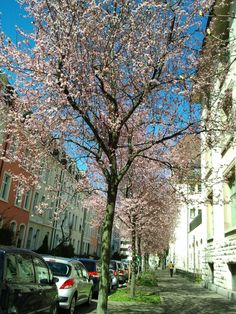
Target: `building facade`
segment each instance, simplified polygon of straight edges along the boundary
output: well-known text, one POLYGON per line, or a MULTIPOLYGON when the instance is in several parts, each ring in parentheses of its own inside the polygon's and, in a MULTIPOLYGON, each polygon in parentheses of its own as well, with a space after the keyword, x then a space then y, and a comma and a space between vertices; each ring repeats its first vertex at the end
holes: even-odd
POLYGON ((235 57, 236 21, 235 17, 236 1, 226 1, 220 6, 221 1, 216 1, 210 16, 208 36, 202 54, 209 54, 209 50, 215 41, 218 46, 218 51, 214 58, 208 61, 214 63, 209 65, 212 71, 212 78, 207 87, 200 96, 203 107, 202 116, 204 124, 208 131, 202 133, 201 140, 201 192, 198 198, 200 209, 197 216, 191 221, 191 209, 186 202, 183 206, 182 211, 183 218, 179 227, 180 231, 187 224, 188 232, 183 235, 178 244, 174 244, 174 250, 179 252, 181 245, 186 248, 184 256, 178 255, 176 267, 194 273, 200 271, 203 285, 231 299, 236 299, 236 139, 235 135, 236 91, 236 68, 235 57))

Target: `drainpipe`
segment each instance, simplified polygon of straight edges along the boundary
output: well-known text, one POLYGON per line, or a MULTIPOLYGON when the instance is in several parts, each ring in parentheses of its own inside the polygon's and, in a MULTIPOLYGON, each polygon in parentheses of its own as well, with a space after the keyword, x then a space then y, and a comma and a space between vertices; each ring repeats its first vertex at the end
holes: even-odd
MULTIPOLYGON (((50 249, 51 251, 54 247, 55 238, 56 234, 57 226, 57 220, 54 219, 53 222, 52 234, 50 244, 50 249)), ((56 213, 60 204, 60 194, 62 190, 62 183, 61 185, 62 181, 63 173, 63 169, 61 169, 61 171, 59 181, 60 185, 59 187, 59 191, 57 193, 57 198, 55 210, 56 210, 56 213)))
POLYGON ((85 251, 85 249, 83 243, 84 239, 84 235, 85 231, 86 223, 87 210, 88 209, 84 208, 83 219, 82 223, 81 238, 80 253, 80 255, 83 255, 85 251), (83 250, 84 252, 81 251, 83 250))
MULTIPOLYGON (((6 157, 7 148, 8 144, 8 142, 7 142, 10 137, 10 136, 11 135, 7 134, 3 148, 3 152, 2 157, 6 157)), ((0 170, 0 177, 1 179, 3 168, 4 162, 5 161, 1 159, 0 170)))
POLYGON ((193 249, 193 255, 194 269, 194 276, 196 273, 196 260, 194 259, 196 259, 195 244, 195 234, 193 237, 193 242, 194 248, 193 246, 194 251, 193 249))

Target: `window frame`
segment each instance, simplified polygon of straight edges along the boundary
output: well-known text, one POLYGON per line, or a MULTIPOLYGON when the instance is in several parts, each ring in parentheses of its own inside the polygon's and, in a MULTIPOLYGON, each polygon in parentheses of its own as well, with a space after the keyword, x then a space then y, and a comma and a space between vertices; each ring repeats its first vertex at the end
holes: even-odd
POLYGON ((12 179, 12 178, 10 174, 11 173, 5 172, 4 171, 3 178, 0 191, 0 199, 7 202, 9 197, 11 187, 12 179), (6 178, 8 177, 9 179, 10 180, 6 182, 5 179, 6 178), (3 192, 4 190, 4 194, 3 196, 3 192))

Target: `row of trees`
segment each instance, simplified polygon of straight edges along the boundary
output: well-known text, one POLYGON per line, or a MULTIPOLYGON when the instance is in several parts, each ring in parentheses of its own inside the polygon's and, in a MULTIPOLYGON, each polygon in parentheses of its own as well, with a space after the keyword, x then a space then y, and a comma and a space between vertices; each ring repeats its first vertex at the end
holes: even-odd
MULTIPOLYGON (((52 138, 60 142, 71 156, 87 167, 89 180, 94 190, 98 190, 96 204, 104 204, 102 214, 102 229, 101 278, 97 314, 107 313, 107 292, 109 272, 110 246, 114 217, 126 224, 132 236, 134 255, 136 250, 135 243, 147 253, 152 250, 156 252, 166 247, 173 229, 173 217, 176 217, 176 203, 172 193, 173 189, 168 181, 171 175, 169 157, 174 147, 188 134, 199 133, 205 129, 201 123, 201 106, 189 102, 192 81, 201 58, 200 53, 207 20, 205 17, 213 1, 183 0, 137 1, 109 0, 93 1, 73 0, 69 1, 57 0, 18 0, 31 18, 33 26, 33 32, 27 35, 23 30, 19 30, 20 42, 14 43, 2 34, 0 40, 0 62, 2 69, 8 72, 14 85, 17 105, 9 108, 9 115, 13 124, 21 119, 23 113, 30 112, 24 127, 32 133, 34 138, 43 139, 45 151, 51 144, 52 138), (101 192, 105 197, 105 202, 101 201, 101 192)), ((179 167, 183 164, 179 157, 179 167)))

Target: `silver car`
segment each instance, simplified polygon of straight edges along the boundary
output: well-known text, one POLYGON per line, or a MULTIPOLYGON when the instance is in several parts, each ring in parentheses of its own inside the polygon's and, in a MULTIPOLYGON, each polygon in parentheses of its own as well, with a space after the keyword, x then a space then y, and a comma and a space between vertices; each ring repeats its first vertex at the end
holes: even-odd
POLYGON ((90 303, 92 296, 92 282, 90 279, 87 271, 82 263, 74 259, 68 258, 48 256, 43 256, 44 260, 46 261, 50 268, 54 276, 60 280, 57 283, 58 292, 59 296, 59 304, 60 308, 69 310, 69 314, 74 314, 76 306, 82 303, 90 303))

